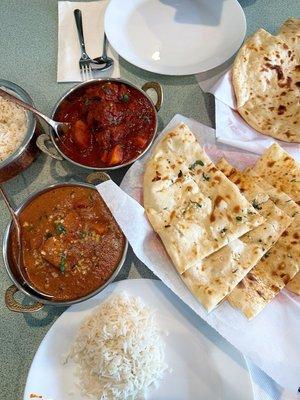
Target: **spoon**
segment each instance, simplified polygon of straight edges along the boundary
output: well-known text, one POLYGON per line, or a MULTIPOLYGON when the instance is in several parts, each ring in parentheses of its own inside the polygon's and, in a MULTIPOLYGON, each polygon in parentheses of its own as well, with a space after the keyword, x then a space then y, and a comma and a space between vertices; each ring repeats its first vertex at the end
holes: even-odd
POLYGON ((114 60, 111 58, 107 56, 107 43, 108 43, 106 34, 104 32, 103 48, 102 55, 99 57, 93 59, 92 62, 93 63, 101 64, 105 64, 104 66, 100 68, 94 67, 94 69, 103 71, 108 69, 111 68, 114 63, 114 60))
POLYGON ((23 253, 22 232, 20 223, 18 217, 10 203, 10 202, 2 186, 0 184, 0 191, 3 197, 5 203, 11 215, 14 224, 16 229, 17 236, 18 250, 19 248, 18 257, 17 268, 20 275, 23 281, 22 283, 23 287, 25 285, 29 287, 33 292, 43 296, 49 299, 53 298, 53 296, 44 293, 40 291, 38 293, 37 291, 26 279, 23 272, 25 269, 23 258, 23 253))
POLYGON ((0 89, 0 96, 1 96, 6 99, 11 101, 23 108, 30 111, 35 114, 41 118, 49 125, 50 125, 55 132, 58 138, 61 139, 60 135, 62 135, 67 132, 70 128, 70 124, 55 121, 43 114, 30 104, 26 103, 18 98, 2 89, 0 89))

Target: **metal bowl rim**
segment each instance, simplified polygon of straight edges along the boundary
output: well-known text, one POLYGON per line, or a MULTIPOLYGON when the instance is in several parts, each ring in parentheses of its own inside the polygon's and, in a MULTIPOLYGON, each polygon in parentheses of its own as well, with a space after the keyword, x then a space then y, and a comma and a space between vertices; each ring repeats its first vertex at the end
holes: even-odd
POLYGON ((142 157, 149 149, 153 143, 157 134, 158 126, 158 113, 152 100, 146 92, 132 83, 128 81, 121 78, 94 78, 87 81, 79 83, 68 90, 56 103, 51 114, 51 118, 53 119, 56 111, 64 99, 76 90, 91 83, 105 81, 110 82, 114 82, 123 83, 136 89, 147 98, 150 102, 153 108, 155 116, 155 127, 152 138, 148 145, 140 155, 124 164, 108 167, 99 167, 87 166, 83 164, 78 163, 67 156, 62 151, 57 144, 53 133, 53 129, 49 126, 49 134, 52 142, 56 149, 64 159, 77 166, 83 168, 90 170, 103 171, 107 171, 119 169, 129 165, 133 163, 142 157))
MULTIPOLYGON (((92 297, 102 291, 107 285, 113 281, 121 269, 125 261, 127 255, 128 247, 128 241, 125 235, 123 234, 125 238, 125 242, 123 251, 122 256, 117 267, 109 278, 104 284, 94 291, 88 294, 83 297, 73 300, 61 301, 55 301, 47 300, 42 297, 43 296, 39 297, 27 292, 14 276, 9 265, 7 254, 9 237, 10 231, 12 224, 11 220, 7 225, 4 232, 2 243, 2 250, 5 268, 9 276, 12 281, 22 293, 31 298, 44 304, 56 306, 69 306, 78 303, 82 302, 92 297)), ((75 186, 86 187, 91 188, 96 190, 94 185, 88 183, 82 182, 71 182, 55 183, 47 186, 42 189, 37 190, 27 197, 16 210, 17 215, 29 204, 37 197, 42 194, 47 192, 55 188, 67 186, 75 186)))
MULTIPOLYGON (((10 164, 17 160, 24 151, 31 140, 34 134, 36 127, 36 119, 31 112, 27 111, 28 126, 27 131, 20 146, 8 157, 1 161, 0 162, 0 169, 6 167, 10 164)), ((34 106, 34 102, 28 93, 21 87, 13 82, 4 79, 0 79, 0 86, 4 87, 15 93, 17 95, 24 101, 28 102, 30 105, 34 106)))

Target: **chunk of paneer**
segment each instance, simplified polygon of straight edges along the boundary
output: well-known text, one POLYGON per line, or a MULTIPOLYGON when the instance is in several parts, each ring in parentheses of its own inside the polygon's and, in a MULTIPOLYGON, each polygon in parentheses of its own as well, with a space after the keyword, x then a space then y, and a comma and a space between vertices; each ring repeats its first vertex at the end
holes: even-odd
POLYGON ((42 247, 40 252, 42 257, 56 268, 60 269, 60 265, 63 252, 63 247, 62 242, 58 239, 54 237, 51 237, 45 241, 42 247))
POLYGON ((80 148, 87 148, 90 144, 90 134, 89 134, 87 125, 81 120, 77 120, 74 125, 74 129, 73 136, 76 143, 80 148))
POLYGON ((109 163, 109 165, 117 165, 122 163, 123 157, 123 150, 121 146, 122 145, 117 144, 110 152, 108 157, 109 163))

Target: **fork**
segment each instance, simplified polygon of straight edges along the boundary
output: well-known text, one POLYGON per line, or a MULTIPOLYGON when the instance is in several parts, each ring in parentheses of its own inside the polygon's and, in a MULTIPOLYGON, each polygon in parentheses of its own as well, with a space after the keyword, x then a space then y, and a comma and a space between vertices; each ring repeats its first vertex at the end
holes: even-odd
POLYGON ((76 23, 77 30, 79 41, 81 52, 81 57, 79 61, 79 67, 81 75, 83 81, 86 81, 93 78, 93 71, 91 67, 91 63, 92 61, 91 59, 86 52, 84 38, 83 34, 82 15, 81 11, 79 9, 75 9, 77 10, 74 10, 74 15, 76 23))

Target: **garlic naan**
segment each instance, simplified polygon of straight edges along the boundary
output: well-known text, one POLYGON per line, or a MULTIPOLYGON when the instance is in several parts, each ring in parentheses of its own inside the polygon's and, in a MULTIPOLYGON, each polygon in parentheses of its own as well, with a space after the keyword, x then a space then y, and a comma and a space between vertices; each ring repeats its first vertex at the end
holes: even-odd
POLYGON ((279 238, 257 264, 237 286, 228 297, 229 303, 239 309, 250 319, 257 315, 280 291, 295 276, 299 269, 300 253, 300 238, 299 231, 300 207, 284 193, 279 191, 250 170, 246 173, 239 173, 244 176, 248 176, 267 194, 274 204, 283 211, 290 217, 290 224, 285 230, 279 238))
POLYGON ((224 174, 218 171, 187 126, 182 124, 167 134, 155 147, 147 164, 144 176, 144 207, 149 220, 154 229, 159 235, 169 255, 180 274, 192 267, 199 265, 203 259, 262 223, 264 219, 242 195, 236 186, 228 180, 224 174), (242 225, 235 217, 240 215, 243 219, 242 225))

